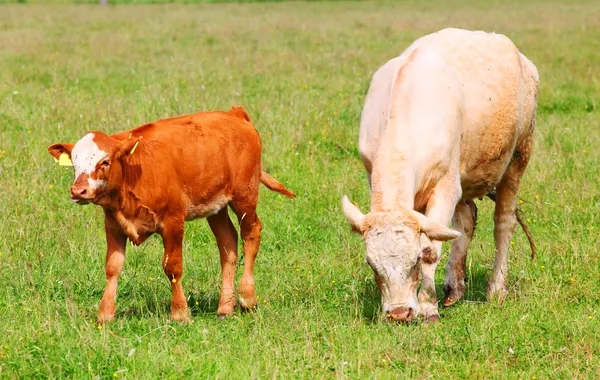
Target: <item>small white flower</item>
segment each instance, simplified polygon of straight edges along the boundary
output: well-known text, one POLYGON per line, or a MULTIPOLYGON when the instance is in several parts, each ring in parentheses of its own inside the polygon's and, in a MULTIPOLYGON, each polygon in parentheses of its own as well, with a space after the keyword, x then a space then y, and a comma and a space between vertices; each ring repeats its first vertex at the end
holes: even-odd
POLYGON ((17 91, 13 91, 14 96, 15 95, 20 93, 17 91))
POLYGON ((514 354, 514 350, 511 348, 509 348, 508 351, 510 354, 514 354))

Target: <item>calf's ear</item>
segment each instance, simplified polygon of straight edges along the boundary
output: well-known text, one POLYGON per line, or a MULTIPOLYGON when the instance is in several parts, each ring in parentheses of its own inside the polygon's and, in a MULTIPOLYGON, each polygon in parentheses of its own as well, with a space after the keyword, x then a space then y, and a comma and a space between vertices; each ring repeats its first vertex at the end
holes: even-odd
POLYGON ((67 143, 65 144, 54 144, 48 147, 48 151, 54 158, 58 160, 63 153, 66 153, 69 157, 70 159, 71 152, 74 146, 74 144, 67 143))
POLYGON ((351 226, 351 227, 354 232, 361 233, 363 232, 362 224, 364 216, 356 206, 352 204, 345 194, 342 199, 342 208, 344 215, 351 226))
POLYGON ((139 148, 138 146, 140 141, 143 137, 141 136, 137 138, 131 138, 122 140, 121 144, 117 146, 115 153, 117 160, 127 155, 133 154, 139 148))
POLYGON ((417 219, 422 233, 423 233, 431 240, 443 241, 447 241, 455 239, 461 236, 461 233, 446 227, 441 224, 436 222, 422 214, 416 211, 412 211, 413 216, 417 219))

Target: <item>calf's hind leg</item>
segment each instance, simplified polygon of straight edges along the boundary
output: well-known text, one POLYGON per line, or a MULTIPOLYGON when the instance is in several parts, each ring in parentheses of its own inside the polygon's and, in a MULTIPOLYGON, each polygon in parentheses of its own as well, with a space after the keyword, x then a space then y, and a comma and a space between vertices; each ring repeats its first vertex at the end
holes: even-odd
POLYGON ((256 202, 232 203, 232 207, 239 220, 243 245, 242 245, 244 257, 244 270, 239 288, 240 305, 245 310, 251 310, 255 308, 257 303, 254 276, 254 266, 260 243, 262 224, 256 213, 256 202))
POLYGON ((445 286, 444 287, 445 293, 444 306, 449 306, 453 304, 463 297, 465 291, 465 287, 464 278, 465 280, 467 251, 475 230, 477 215, 477 209, 475 203, 471 200, 462 200, 457 205, 452 219, 454 228, 463 235, 453 241, 451 250, 446 268, 445 286))
POLYGON ((220 254, 220 258, 222 273, 222 284, 217 315, 221 319, 233 315, 233 311, 235 304, 234 284, 238 253, 237 252, 237 232, 229 217, 227 207, 223 207, 218 213, 207 218, 210 227, 216 238, 220 254))

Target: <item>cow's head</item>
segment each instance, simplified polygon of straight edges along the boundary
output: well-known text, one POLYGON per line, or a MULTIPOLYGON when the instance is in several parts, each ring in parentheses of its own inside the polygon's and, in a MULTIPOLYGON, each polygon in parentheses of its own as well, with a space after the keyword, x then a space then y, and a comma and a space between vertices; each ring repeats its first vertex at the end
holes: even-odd
POLYGON ((68 155, 66 161, 71 161, 75 171, 75 180, 70 191, 72 201, 79 204, 97 203, 103 196, 110 193, 117 185, 116 180, 122 176, 122 166, 121 159, 132 151, 139 139, 133 138, 122 140, 118 140, 101 132, 89 132, 75 144, 53 144, 48 149, 49 153, 57 160, 63 155, 68 155))
POLYGON ((424 242, 430 243, 430 240, 447 241, 458 237, 461 234, 442 225, 413 210, 404 210, 388 212, 372 212, 365 215, 344 196, 342 200, 343 213, 354 231, 362 234, 366 243, 366 261, 374 271, 375 279, 381 294, 383 311, 390 320, 406 322, 418 315, 419 311, 417 296, 420 262, 423 256, 424 242))

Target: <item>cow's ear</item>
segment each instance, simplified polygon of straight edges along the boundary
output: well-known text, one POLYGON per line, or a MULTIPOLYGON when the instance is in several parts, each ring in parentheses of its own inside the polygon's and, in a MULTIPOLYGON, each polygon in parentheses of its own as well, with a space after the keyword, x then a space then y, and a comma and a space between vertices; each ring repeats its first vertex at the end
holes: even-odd
POLYGON ((421 231, 431 240, 443 241, 447 241, 455 239, 461 236, 460 232, 448 228, 441 224, 436 222, 422 214, 416 211, 411 211, 411 213, 418 221, 421 231))
POLYGON ((54 144, 48 147, 48 151, 57 161, 63 153, 66 153, 69 157, 70 159, 72 148, 73 150, 74 144, 67 143, 65 144, 54 144))
POLYGON ((116 150, 116 154, 117 160, 127 155, 133 154, 138 148, 139 150, 138 144, 139 146, 140 141, 143 137, 141 136, 137 138, 131 138, 123 140, 116 150))
POLYGON ((363 224, 364 216, 356 206, 352 204, 345 194, 342 199, 342 209, 345 217, 350 225, 353 232, 363 233, 363 224))

